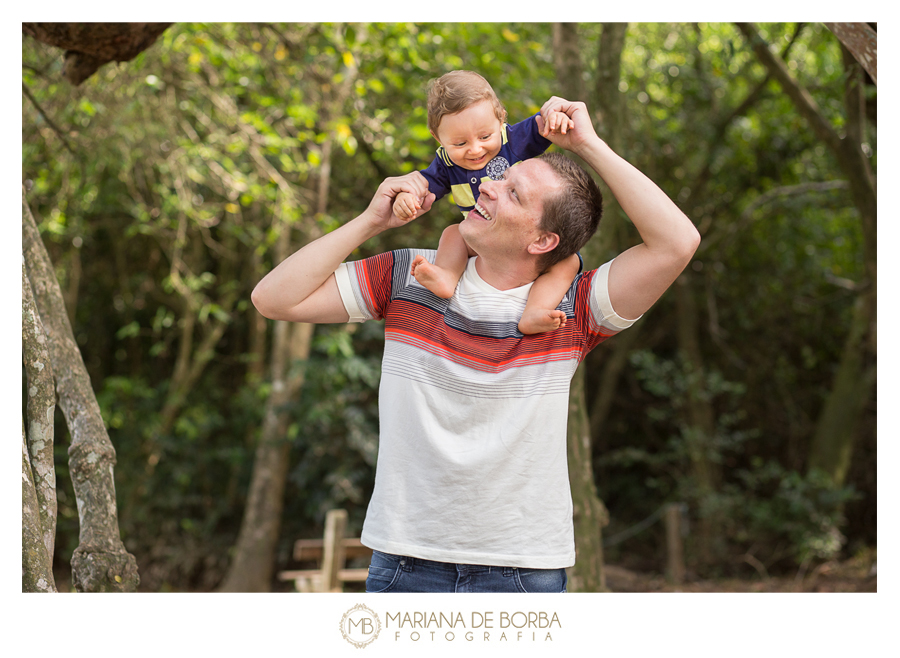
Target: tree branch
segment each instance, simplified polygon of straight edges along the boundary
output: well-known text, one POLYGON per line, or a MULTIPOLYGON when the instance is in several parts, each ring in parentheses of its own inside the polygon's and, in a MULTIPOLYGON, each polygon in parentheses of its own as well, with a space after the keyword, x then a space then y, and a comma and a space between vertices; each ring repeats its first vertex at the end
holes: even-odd
POLYGON ((738 27, 744 35, 760 61, 774 78, 779 82, 785 92, 795 105, 802 116, 807 119, 817 136, 828 145, 835 152, 841 152, 841 139, 830 123, 822 114, 817 104, 808 91, 793 78, 782 60, 774 55, 770 49, 768 44, 761 36, 754 25, 750 23, 737 23, 738 27))
POLYGON ((31 93, 23 81, 22 87, 25 95, 47 123, 60 139, 63 143, 64 146, 74 157, 76 154, 66 139, 61 131, 43 109, 31 93))
POLYGON ((779 198, 821 193, 836 190, 850 189, 850 182, 843 180, 831 180, 833 181, 813 182, 774 188, 762 194, 755 199, 744 209, 738 221, 733 222, 724 230, 704 241, 697 253, 698 256, 712 252, 714 248, 722 250, 754 220, 753 213, 759 208, 779 198))

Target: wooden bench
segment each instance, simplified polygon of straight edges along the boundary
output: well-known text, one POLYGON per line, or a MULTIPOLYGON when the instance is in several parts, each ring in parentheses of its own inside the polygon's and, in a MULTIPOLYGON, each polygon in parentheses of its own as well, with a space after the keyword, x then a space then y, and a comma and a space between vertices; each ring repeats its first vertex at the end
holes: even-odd
POLYGON ((302 539, 295 542, 293 552, 293 559, 299 562, 315 562, 321 566, 315 569, 291 570, 279 572, 278 579, 284 581, 293 581, 298 592, 342 592, 344 582, 364 582, 368 574, 367 568, 345 568, 346 560, 356 558, 371 558, 372 550, 363 546, 359 538, 344 538, 347 516, 346 510, 332 510, 327 513, 323 539, 302 539))

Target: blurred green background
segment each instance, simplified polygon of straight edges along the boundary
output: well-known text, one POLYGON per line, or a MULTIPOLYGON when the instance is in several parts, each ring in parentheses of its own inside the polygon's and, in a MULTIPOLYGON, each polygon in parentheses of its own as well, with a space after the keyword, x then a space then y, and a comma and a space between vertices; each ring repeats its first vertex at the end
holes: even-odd
MULTIPOLYGON (((176 24, 132 62, 105 66, 77 88, 61 79, 62 51, 23 37, 23 183, 60 281, 74 330, 117 454, 115 474, 121 535, 141 571, 141 591, 212 591, 222 582, 233 554, 267 410, 277 415, 287 468, 274 569, 287 568, 295 538, 320 537, 327 509, 348 509, 350 534, 358 537, 373 482, 378 435, 377 392, 384 326, 315 326, 306 348, 299 332, 276 354, 277 332, 249 303, 251 289, 284 255, 360 213, 383 178, 426 167, 436 146, 426 127, 425 92, 429 80, 457 67, 476 70, 490 81, 514 123, 535 112, 551 94, 584 100, 595 114, 598 133, 668 193, 700 229, 704 242, 683 277, 634 328, 591 353, 583 370, 596 488, 611 515, 606 537, 631 528, 667 502, 686 502, 691 523, 685 552, 690 572, 704 578, 793 574, 825 562, 874 551, 876 544, 875 292, 873 240, 845 155, 816 128, 764 66, 737 25, 724 23, 629 24, 620 48, 621 66, 611 74, 600 43, 609 26, 599 24, 176 24), (295 388, 288 400, 273 403, 273 367, 295 388)), ((855 135, 869 167, 876 169, 875 85, 854 70, 826 25, 785 23, 757 27, 793 81, 814 99, 816 114, 838 138, 855 135), (846 103, 847 85, 862 83, 861 103, 846 103)), ((54 565, 60 590, 67 590, 69 557, 78 543, 78 517, 67 469, 67 429, 60 413, 56 422, 59 517, 54 565)), ((435 247, 442 229, 459 214, 448 198, 416 223, 366 242, 353 258, 409 246, 435 247)), ((663 528, 658 524, 605 550, 605 561, 645 572, 662 569, 663 528)), ((639 239, 607 192, 607 213, 584 257, 595 268, 639 239)))

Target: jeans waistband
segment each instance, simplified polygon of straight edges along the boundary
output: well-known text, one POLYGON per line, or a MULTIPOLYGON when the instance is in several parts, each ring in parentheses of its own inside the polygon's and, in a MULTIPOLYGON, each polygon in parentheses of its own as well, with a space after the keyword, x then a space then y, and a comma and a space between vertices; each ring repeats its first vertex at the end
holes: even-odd
POLYGON ((415 566, 421 566, 436 569, 464 573, 476 573, 493 571, 514 571, 516 567, 506 567, 494 565, 469 564, 461 563, 449 563, 414 557, 394 554, 385 553, 380 551, 382 553, 400 560, 401 566, 409 570, 415 566))

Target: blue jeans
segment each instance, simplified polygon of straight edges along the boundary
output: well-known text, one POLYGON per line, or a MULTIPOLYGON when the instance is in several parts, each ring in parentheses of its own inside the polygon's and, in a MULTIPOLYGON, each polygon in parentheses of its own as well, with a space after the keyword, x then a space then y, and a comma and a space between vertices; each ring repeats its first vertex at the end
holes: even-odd
POLYGON ((551 592, 560 593, 566 591, 567 579, 565 569, 539 569, 447 563, 385 553, 375 550, 373 554, 366 582, 366 593, 395 592, 405 593, 416 592, 446 593, 479 592, 551 592))

